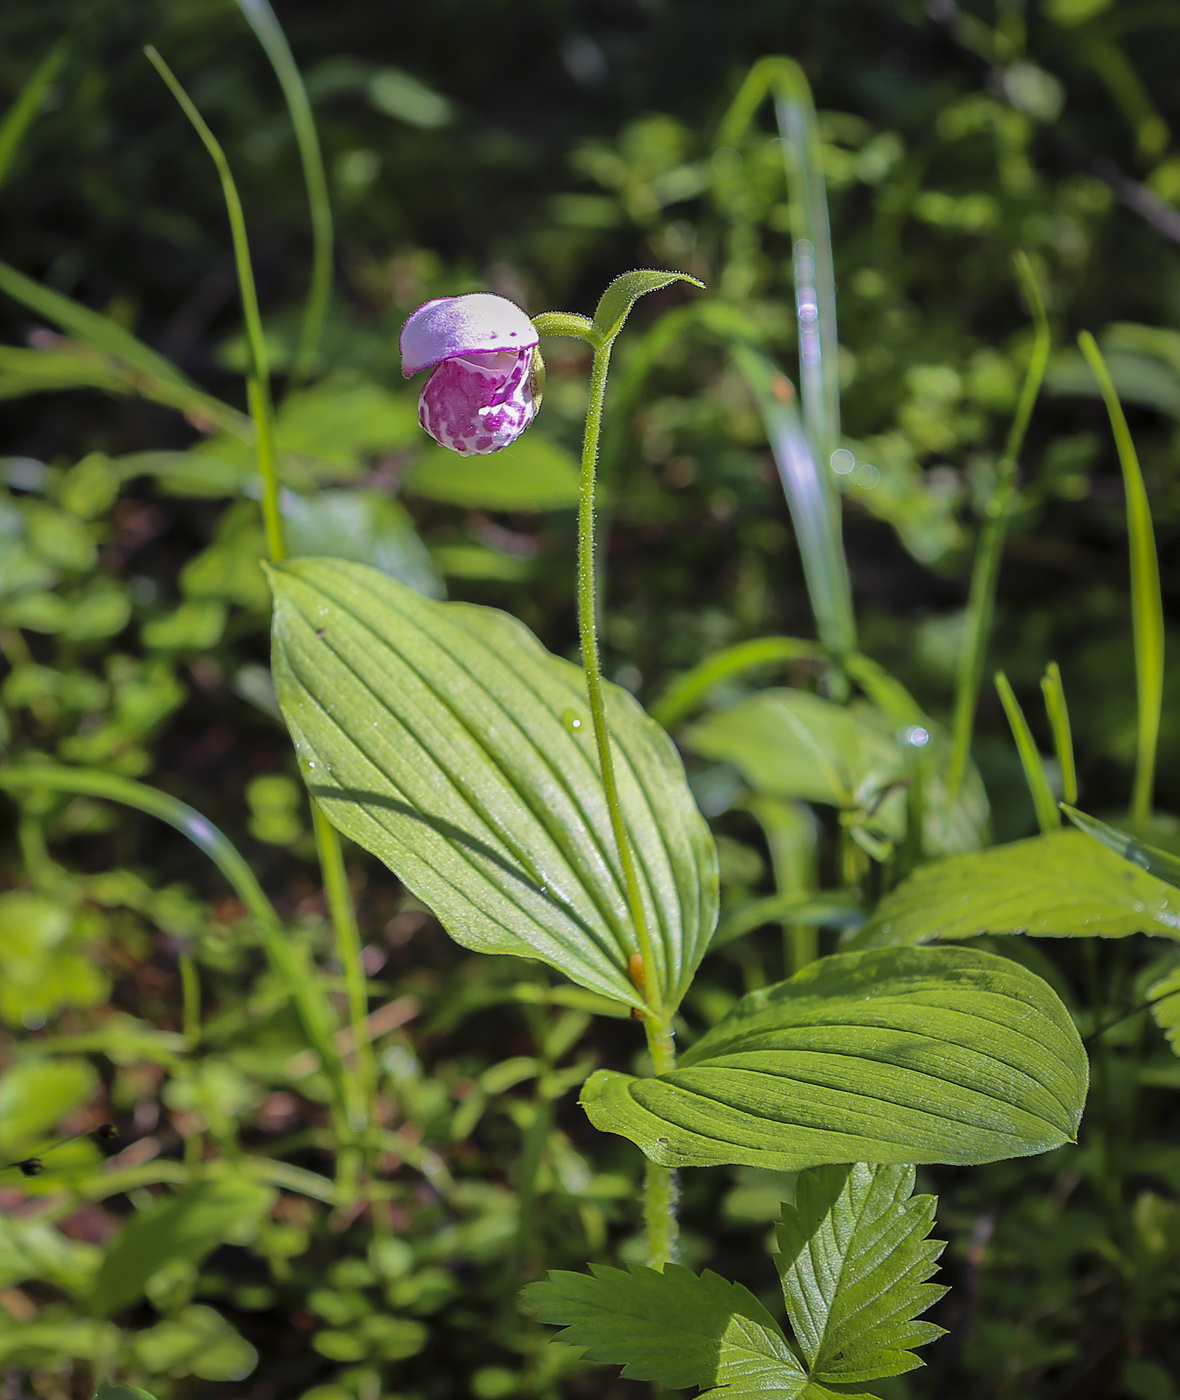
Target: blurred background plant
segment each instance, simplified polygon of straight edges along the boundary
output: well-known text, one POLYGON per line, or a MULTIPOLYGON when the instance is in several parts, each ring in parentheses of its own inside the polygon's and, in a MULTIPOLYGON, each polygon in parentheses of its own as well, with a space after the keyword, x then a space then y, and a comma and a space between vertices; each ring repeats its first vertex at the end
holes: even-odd
MULTIPOLYGON (((487 287, 527 307, 587 311, 617 270, 652 263, 700 276, 715 294, 706 308, 671 288, 641 308, 619 353, 603 461, 611 531, 604 624, 608 675, 648 701, 717 649, 769 634, 813 634, 801 563, 753 387, 723 343, 736 337, 796 373, 791 204, 772 112, 722 128, 748 70, 764 54, 793 54, 816 91, 839 295, 844 442, 836 467, 860 643, 941 721, 950 720, 972 554, 1034 339, 1011 260, 1022 249, 1045 295, 1056 348, 1020 463, 989 662, 1004 669, 1048 752, 1037 689, 1048 656, 1061 663, 1088 810, 1125 808, 1137 740, 1122 481, 1097 384, 1073 337, 1093 329, 1131 421, 1156 524, 1165 604, 1175 599, 1180 397, 1180 156, 1173 148, 1175 13, 1150 3, 838 4, 791 11, 771 2, 544 5, 448 0, 411 8, 285 3, 278 13, 302 69, 324 152, 338 245, 325 331, 304 382, 291 384, 312 246, 298 145, 273 72, 236 3, 50 0, 0 13, 0 179, 4 184, 0 319, 0 632, 4 743, 13 763, 37 755, 151 783, 229 832, 275 903, 297 958, 320 963, 336 1041, 325 1059, 308 1042, 248 908, 183 834, 90 795, 22 792, 10 800, 0 911, 0 1152, 45 1168, 0 1174, 0 1356, 19 1394, 78 1395, 111 1362, 163 1393, 372 1400, 396 1396, 626 1395, 638 1389, 581 1363, 515 1307, 520 1281, 634 1248, 637 1153, 589 1130, 568 1093, 595 1064, 630 1067, 639 1041, 626 1021, 589 1023, 603 1003, 538 971, 459 951, 384 869, 350 849, 379 1073, 368 1198, 354 1196, 334 1154, 332 1056, 347 1076, 356 1062, 305 803, 266 673, 268 600, 241 374, 248 361, 221 193, 204 149, 141 53, 146 41, 163 52, 224 144, 245 204, 279 405, 278 436, 291 550, 370 562, 428 593, 491 603, 517 614, 556 652, 574 655, 572 465, 586 393, 583 349, 555 341, 542 418, 507 454, 471 463, 429 446, 397 372, 397 329, 425 298, 487 287), (180 368, 175 380, 32 303, 19 275, 97 311, 180 368), (87 1137, 111 1121, 120 1141, 87 1137)), ((980 1170, 922 1173, 940 1191, 949 1335, 889 1396, 1176 1397, 1180 1225, 1175 1056, 1142 1012, 1105 1031, 1083 1148, 980 1170)), ((766 672, 715 686, 689 740, 697 795, 719 836, 731 923, 688 1003, 697 1028, 783 969, 783 932, 753 906, 819 856, 824 887, 840 884, 832 809, 868 842, 882 839, 855 784, 804 803, 751 789, 738 761, 716 758, 717 724, 766 672)), ((762 1244, 791 1181, 740 1168, 686 1178, 684 1259, 773 1290, 762 1244)), ((1058 987, 1091 1034, 1138 1004, 1175 958, 1144 940, 1063 948, 1005 942, 1058 987)), ((985 687, 974 749, 998 841, 1031 835, 1038 824, 1000 701, 985 687)), ((1180 849, 1175 672, 1166 673, 1154 844, 1180 849)), ((805 686, 812 663, 800 652, 786 670, 805 686)))

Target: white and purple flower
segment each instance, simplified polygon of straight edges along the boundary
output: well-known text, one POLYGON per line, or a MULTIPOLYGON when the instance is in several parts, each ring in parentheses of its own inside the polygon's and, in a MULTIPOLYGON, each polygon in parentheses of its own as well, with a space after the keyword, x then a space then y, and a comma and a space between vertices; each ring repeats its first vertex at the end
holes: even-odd
POLYGON ((486 292, 429 301, 419 308, 405 321, 400 338, 403 372, 407 378, 427 367, 433 370, 423 388, 419 403, 419 421, 426 432, 438 443, 464 456, 486 454, 502 450, 518 438, 532 422, 540 402, 535 365, 539 337, 524 311, 506 299, 486 292))

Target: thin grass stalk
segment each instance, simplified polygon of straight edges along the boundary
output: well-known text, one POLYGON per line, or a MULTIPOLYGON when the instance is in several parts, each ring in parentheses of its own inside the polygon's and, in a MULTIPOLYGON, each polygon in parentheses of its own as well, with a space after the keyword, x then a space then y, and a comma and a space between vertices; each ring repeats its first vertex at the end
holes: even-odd
POLYGON ((1159 569, 1151 512, 1138 458, 1118 396, 1099 348, 1091 334, 1082 331, 1077 341, 1100 387, 1114 435, 1124 482, 1130 555, 1132 617, 1138 704, 1137 752, 1130 815, 1136 826, 1150 823, 1163 693, 1164 667, 1164 621, 1159 569))
POLYGON ((27 81, 0 121, 0 187, 5 183, 20 147, 29 129, 41 111, 45 95, 62 67, 69 48, 69 40, 63 39, 53 48, 27 81))
POLYGON ((1076 804, 1078 797, 1078 784, 1070 720, 1059 667, 1057 661, 1051 661, 1040 683, 1054 740, 1055 749, 1062 776, 1062 792, 1064 801, 1071 805, 1076 804))
POLYGON ((964 638, 957 671, 951 754, 946 780, 951 803, 957 799, 967 767, 993 621, 999 571, 1016 489, 1018 460, 1049 360, 1051 336, 1043 298, 1027 256, 1021 250, 1015 257, 1016 269, 1033 312, 1035 331, 1032 353, 1005 448, 997 468, 996 483, 987 508, 987 515, 977 546, 969 591, 964 638))
POLYGON ((308 199, 312 236, 312 265, 297 348, 291 365, 288 382, 289 390, 305 380, 311 371, 322 335, 331 295, 333 274, 334 225, 321 146, 306 87, 285 35, 268 0, 236 0, 242 12, 268 56, 282 90, 297 143, 308 199))
POLYGON ((793 385, 763 354, 747 344, 735 343, 730 348, 733 360, 754 391, 789 506, 820 643, 839 661, 856 650, 856 631, 850 581, 840 531, 839 515, 829 508, 830 489, 815 456, 796 407, 793 385))
POLYGON ((1059 810, 1041 757, 1023 711, 1005 674, 999 670, 995 675, 995 683, 1014 738, 1041 832, 1045 834, 1060 829, 1061 821, 1059 810))
MULTIPOLYGON (((273 409, 267 354, 241 202, 224 151, 174 75, 156 51, 149 46, 145 50, 201 138, 218 171, 229 218, 247 342, 249 368, 247 386, 250 411, 256 427, 256 446, 262 486, 262 509, 268 554, 273 563, 280 563, 286 556, 280 501, 273 409)), ((339 836, 326 821, 317 832, 317 842, 339 958, 349 986, 365 985, 359 938, 346 880, 339 836)), ((339 1060, 346 1096, 344 1107, 349 1123, 366 1116, 374 1081, 366 1083, 339 1060)), ((360 1065, 369 1034, 362 998, 350 996, 350 1020, 360 1065)), ((343 1170, 352 1171, 351 1162, 343 1170)))

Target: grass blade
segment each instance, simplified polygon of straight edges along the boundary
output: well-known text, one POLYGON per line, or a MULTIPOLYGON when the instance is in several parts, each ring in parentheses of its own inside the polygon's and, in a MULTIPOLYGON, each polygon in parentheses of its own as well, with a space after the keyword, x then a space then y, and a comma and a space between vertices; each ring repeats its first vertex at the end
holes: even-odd
POLYGON ((970 585, 964 641, 958 667, 952 735, 952 749, 947 779, 951 802, 957 797, 966 769, 994 615, 997 580, 1015 492, 1018 459, 1048 363, 1051 346, 1051 337, 1043 299, 1028 257, 1021 250, 1014 262, 1034 316, 1035 334, 1033 350, 987 511, 987 517, 979 538, 970 585))
POLYGON ((751 670, 767 666, 815 659, 822 654, 815 643, 788 637, 765 637, 742 642, 714 654, 675 680, 649 708, 650 715, 666 728, 671 728, 687 716, 717 686, 751 670))
POLYGON ((829 218, 822 167, 822 147, 811 91, 801 68, 790 59, 778 59, 775 76, 775 109, 787 162, 793 245, 793 269, 798 327, 802 413, 816 458, 826 478, 833 454, 841 442, 835 282, 829 218))
POLYGON ((45 94, 61 69, 69 46, 67 40, 62 40, 53 48, 27 82, 0 122, 0 187, 4 184, 26 133, 40 112, 45 94))
POLYGON ((793 387, 768 358, 747 344, 735 343, 730 348, 732 357, 753 391, 765 425, 791 513, 820 642, 839 659, 856 649, 856 631, 849 578, 836 503, 825 469, 818 464, 796 407, 793 387))
POLYGON ((298 345, 290 371, 289 388, 307 378, 314 362, 330 300, 333 277, 334 226, 321 147, 306 88, 286 38, 268 0, 236 0, 242 12, 268 56, 280 84, 285 99, 297 143, 307 191, 313 242, 312 265, 298 345))
POLYGON ((1014 738, 1041 832, 1048 833, 1058 829, 1061 823, 1056 799, 1053 794, 1043 762, 1022 709, 1004 672, 996 672, 994 680, 1014 738))
POLYGON ((220 178, 230 226, 245 327, 249 361, 248 392, 250 411, 255 424, 258 462, 263 484, 262 505, 268 551, 272 561, 279 562, 285 555, 276 460, 274 422, 267 357, 242 205, 224 151, 172 71, 154 48, 148 45, 144 52, 164 81, 198 134, 214 163, 220 178))
POLYGON ((1041 687, 1054 739, 1056 752, 1062 775, 1062 788, 1064 800, 1067 804, 1076 804, 1078 796, 1077 778, 1070 721, 1058 662, 1052 661, 1048 665, 1041 687))
POLYGON ((1092 335, 1082 331, 1077 341, 1100 387, 1114 435, 1124 481, 1131 570, 1131 597, 1138 704, 1138 738, 1131 815, 1137 825, 1150 821, 1163 692, 1164 666, 1164 621, 1157 554, 1150 508, 1137 455, 1121 406, 1104 359, 1092 335))

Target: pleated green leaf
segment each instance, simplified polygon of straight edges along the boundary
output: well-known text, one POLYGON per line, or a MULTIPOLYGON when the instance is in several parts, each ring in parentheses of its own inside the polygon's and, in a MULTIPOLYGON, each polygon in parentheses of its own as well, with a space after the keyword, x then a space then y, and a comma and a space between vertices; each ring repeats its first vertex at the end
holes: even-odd
POLYGON ((1032 838, 934 862, 919 869, 880 902, 870 922, 855 938, 856 947, 904 945, 993 934, 1021 933, 1045 937, 1122 937, 1139 932, 1180 938, 1180 897, 1172 887, 1078 831, 1060 830, 1032 838))
POLYGON ((908 1165, 887 1166, 859 1163, 848 1166, 829 1166, 799 1176, 794 1205, 786 1205, 776 1233, 785 1302, 794 1335, 813 1375, 823 1383, 852 1384, 904 1373, 923 1364, 910 1349, 934 1341, 945 1329, 916 1319, 948 1290, 927 1282, 945 1245, 927 1237, 933 1224, 936 1201, 933 1196, 913 1197, 914 1169, 908 1165))
MULTIPOLYGON (((632 1005, 643 1004, 626 971, 637 947, 600 780, 582 671, 546 652, 522 623, 489 608, 434 602, 366 566, 330 559, 298 559, 273 571, 275 688, 312 793, 339 830, 383 860, 466 948, 539 958, 587 988, 632 1005)), ((669 1005, 678 1004, 709 942, 717 912, 716 851, 670 740, 625 691, 607 685, 607 705, 625 818, 633 840, 660 985, 669 1005)))
POLYGON ((974 1164, 1044 1151, 1074 1139, 1087 1088, 1088 1068, 1079 1037, 1063 1005, 1045 982, 1014 962, 968 948, 890 948, 827 957, 788 981, 751 994, 685 1054, 675 1071, 645 1080, 612 1071, 598 1071, 585 1083, 581 1102, 594 1126, 630 1138, 652 1161, 671 1167, 733 1164, 787 1171, 840 1162, 974 1164))

